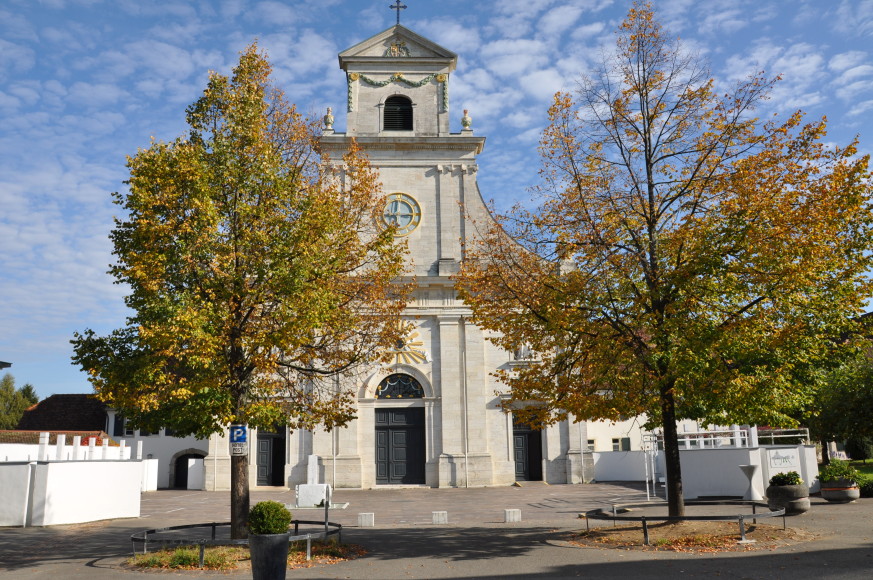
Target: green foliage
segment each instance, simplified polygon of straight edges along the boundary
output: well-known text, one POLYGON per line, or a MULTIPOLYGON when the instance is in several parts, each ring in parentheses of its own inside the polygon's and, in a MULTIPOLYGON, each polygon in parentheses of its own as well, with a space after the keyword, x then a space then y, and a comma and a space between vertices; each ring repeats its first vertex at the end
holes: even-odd
POLYGON ((169 568, 186 568, 199 567, 199 550, 191 547, 179 547, 174 551, 169 560, 169 568))
POLYGON ((26 384, 16 390, 14 376, 7 372, 3 376, 0 380, 0 429, 16 429, 19 422, 25 411, 31 406, 39 401, 39 397, 36 395, 33 385, 26 384))
POLYGON ((803 480, 800 477, 799 473, 795 471, 791 471, 786 473, 779 473, 772 476, 769 481, 769 485, 775 486, 788 485, 798 485, 803 484, 803 480))
POLYGON ((858 471, 847 461, 836 459, 831 459, 829 463, 820 467, 818 477, 820 481, 824 482, 842 479, 857 481, 860 475, 858 471))
MULTIPOLYGON (((199 546, 184 546, 173 549, 166 549, 146 554, 136 554, 128 562, 133 566, 143 568, 183 569, 199 569, 199 546)), ((213 570, 230 570, 237 568, 237 562, 248 557, 248 550, 243 548, 227 546, 207 546, 204 555, 204 565, 202 569, 213 570)))
MULTIPOLYGON (((824 379, 814 404, 806 420, 818 440, 846 440, 852 451, 846 450, 853 459, 860 459, 871 454, 870 442, 873 437, 873 407, 869 403, 873 398, 873 361, 869 358, 873 342, 867 338, 856 338, 845 347, 850 350, 850 356, 835 368, 823 373, 824 379)), ((869 333, 870 320, 865 317, 858 331, 865 334, 869 333)))
MULTIPOLYGON (((859 437, 855 436, 847 439, 844 446, 847 454, 854 460, 864 460, 873 458, 873 436, 865 436, 859 437)), ((873 421, 873 417, 869 417, 871 421, 873 421)))
POLYGON ((869 476, 863 476, 857 482, 860 488, 861 497, 869 498, 873 497, 873 477, 869 476))
POLYGON ((131 563, 135 566, 149 568, 160 568, 165 566, 165 560, 160 553, 149 553, 147 554, 138 554, 133 557, 133 561, 131 563))
POLYGON ((286 533, 291 522, 292 517, 290 511, 281 503, 274 501, 263 501, 254 505, 250 511, 248 521, 248 528, 250 533, 255 534, 277 534, 286 533))

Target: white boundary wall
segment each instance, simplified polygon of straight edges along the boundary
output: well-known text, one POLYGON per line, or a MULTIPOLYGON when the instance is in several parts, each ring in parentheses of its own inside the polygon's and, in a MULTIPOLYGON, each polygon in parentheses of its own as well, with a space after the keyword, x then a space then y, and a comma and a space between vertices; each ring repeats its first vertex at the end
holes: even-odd
POLYGON ((0 487, 3 491, 3 500, 0 504, 0 526, 41 526, 76 523, 118 518, 140 517, 140 498, 143 475, 143 461, 101 461, 66 461, 14 462, 0 463, 0 487))
POLYGON ((642 451, 629 451, 625 452, 593 452, 595 480, 599 482, 608 481, 645 481, 646 477, 646 453, 642 451))
MULTIPOLYGON (((689 499, 710 496, 744 496, 749 486, 749 481, 742 471, 739 465, 759 465, 753 481, 754 489, 763 497, 770 478, 773 474, 796 470, 812 492, 818 491, 819 485, 815 447, 810 445, 785 445, 758 447, 729 447, 680 450, 680 456, 684 498, 689 499)), ((595 471, 595 481, 646 481, 645 463, 647 453, 640 451, 594 453, 595 471)), ((658 452, 655 461, 655 473, 658 480, 663 480, 665 473, 663 452, 658 452)), ((663 487, 659 481, 656 494, 663 496, 663 487)))

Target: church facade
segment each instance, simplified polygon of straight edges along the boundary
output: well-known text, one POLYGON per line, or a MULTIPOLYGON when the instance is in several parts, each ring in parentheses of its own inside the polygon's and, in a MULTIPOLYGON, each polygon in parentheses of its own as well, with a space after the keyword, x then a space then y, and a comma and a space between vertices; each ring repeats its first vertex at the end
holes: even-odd
MULTIPOLYGON (((364 149, 380 175, 386 199, 383 220, 395 225, 408 244, 415 289, 404 316, 415 328, 396 348, 391 365, 375 369, 359 384, 342 386, 357 391, 357 418, 343 429, 252 434, 250 458, 252 485, 294 485, 306 482, 309 456, 319 456, 322 482, 338 487, 367 488, 385 485, 419 485, 443 487, 508 485, 520 480, 542 480, 551 483, 578 483, 589 479, 593 469, 585 423, 564 422, 538 432, 514 423, 512 415, 501 408, 501 392, 507 389, 490 375, 495 370, 526 364, 524 352, 506 352, 487 341, 483 331, 469 321, 470 311, 457 296, 451 276, 458 272, 466 242, 473 239, 476 223, 492 220, 477 185, 477 157, 483 150, 486 138, 475 135, 465 111, 460 132, 450 133, 450 115, 462 116, 450 109, 450 81, 457 62, 457 55, 398 24, 340 53, 339 63, 347 78, 347 131, 335 132, 331 112, 326 115, 322 146, 332 159, 340 159, 353 138, 364 149)), ((210 442, 205 468, 206 489, 225 489, 229 486, 227 438, 214 436, 210 442)))

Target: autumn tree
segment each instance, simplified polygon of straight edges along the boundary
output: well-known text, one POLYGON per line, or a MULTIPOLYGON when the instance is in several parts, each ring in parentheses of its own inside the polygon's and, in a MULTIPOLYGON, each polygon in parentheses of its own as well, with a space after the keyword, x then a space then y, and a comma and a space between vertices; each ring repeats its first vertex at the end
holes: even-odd
MULTIPOLYGON (((357 150, 350 151, 340 164, 320 154, 316 126, 302 117, 270 81, 270 64, 254 44, 243 52, 231 78, 213 72, 202 97, 186 110, 191 133, 170 143, 155 142, 128 159, 130 191, 114 194, 115 202, 124 212, 111 233, 116 261, 109 272, 131 290, 125 301, 133 313, 124 327, 102 337, 89 330, 74 336, 75 362, 88 372, 98 396, 144 428, 170 426, 180 435, 209 436, 234 423, 269 429, 282 424, 294 429, 341 426, 353 417, 354 392, 337 386, 362 368, 384 358, 385 346, 394 344, 403 330, 397 318, 405 304, 405 288, 391 284, 403 271, 405 249, 395 243, 391 228, 378 227, 382 199, 376 174, 357 150)), ((231 513, 233 537, 244 537, 249 503, 248 456, 231 457, 231 513)))
POLYGON ((32 385, 28 383, 16 389, 14 376, 9 373, 5 373, 0 381, 0 429, 16 429, 25 411, 31 406, 40 401, 32 385))
POLYGON ((615 420, 644 413, 663 434, 670 516, 684 514, 677 421, 688 418, 715 425, 744 424, 791 425, 793 411, 811 402, 821 367, 839 359, 834 338, 843 334, 870 294, 871 219, 869 159, 857 155, 855 142, 839 149, 824 145, 825 120, 805 124, 799 112, 784 120, 759 121, 752 114, 776 80, 757 75, 721 94, 704 61, 687 51, 661 28, 650 4, 636 3, 618 30, 616 50, 572 93, 557 93, 549 112, 550 123, 541 138, 542 180, 530 209, 516 207, 493 228, 481 225, 482 242, 469 250, 458 283, 477 324, 496 332, 493 341, 508 350, 527 344, 540 358, 521 370, 501 372, 498 377, 512 389, 506 407, 532 424, 547 424, 567 418, 615 420))

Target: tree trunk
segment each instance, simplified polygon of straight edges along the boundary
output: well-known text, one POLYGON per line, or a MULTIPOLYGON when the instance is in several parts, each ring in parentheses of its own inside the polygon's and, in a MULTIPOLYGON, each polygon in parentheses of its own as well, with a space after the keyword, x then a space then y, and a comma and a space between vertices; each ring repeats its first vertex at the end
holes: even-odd
POLYGON ((664 437, 664 448, 667 483, 668 509, 668 516, 680 517, 685 515, 685 508, 682 483, 679 447, 674 398, 671 387, 662 387, 661 394, 661 402, 664 437))
POLYGON ((248 468, 248 456, 231 456, 231 539, 245 539, 248 535, 247 522, 250 504, 248 468))
POLYGON ((831 457, 830 459, 827 437, 821 437, 820 442, 822 453, 822 464, 826 465, 830 464, 831 457))

